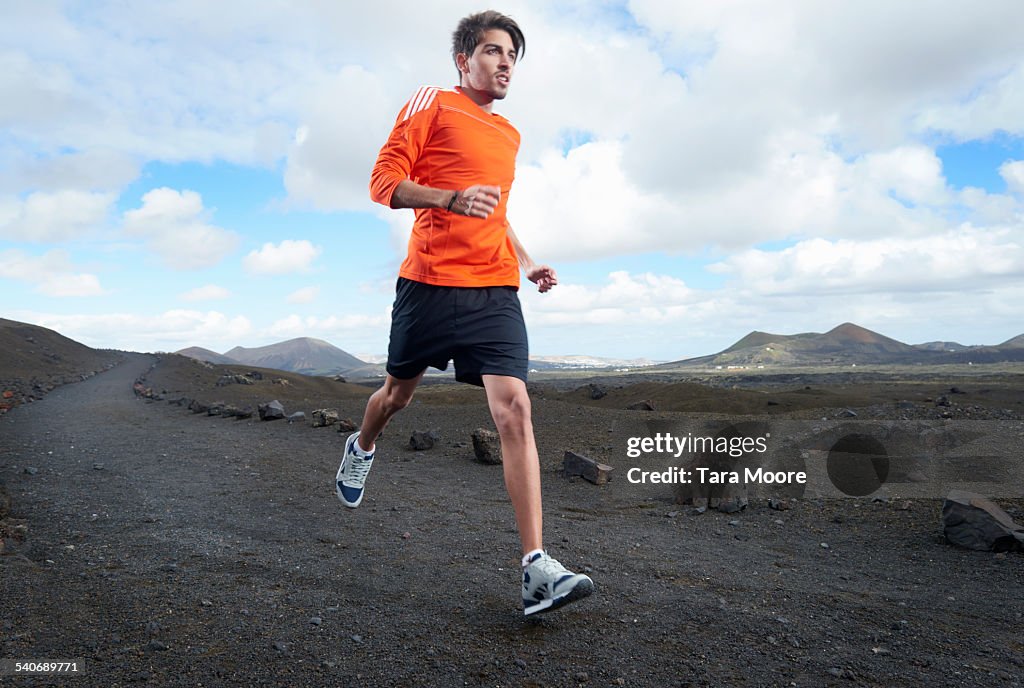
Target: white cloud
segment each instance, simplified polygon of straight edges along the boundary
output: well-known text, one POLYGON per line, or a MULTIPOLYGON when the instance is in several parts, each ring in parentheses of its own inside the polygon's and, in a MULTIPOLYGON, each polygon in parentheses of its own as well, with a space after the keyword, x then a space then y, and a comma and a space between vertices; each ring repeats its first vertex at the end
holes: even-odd
POLYGON ((968 227, 935 236, 907 239, 900 238, 878 239, 868 241, 811 239, 779 251, 749 250, 732 256, 714 266, 710 270, 733 276, 741 293, 764 295, 790 294, 855 293, 880 295, 893 292, 951 292, 959 294, 990 290, 994 284, 1016 281, 1024 275, 1024 246, 1016 238, 1018 233, 1008 229, 997 231, 968 227))
POLYGON ((645 194, 627 179, 620 166, 621 145, 613 142, 594 142, 575 148, 564 155, 551 150, 534 165, 520 167, 509 200, 509 219, 531 256, 541 262, 618 254, 658 243, 660 233, 654 230, 667 213, 666 204, 655 196, 645 194))
POLYGON ((681 280, 674 277, 648 273, 632 275, 623 270, 608 274, 608 282, 602 286, 575 284, 560 284, 547 294, 539 294, 528 286, 521 291, 524 310, 530 322, 542 325, 601 324, 621 323, 625 326, 666 322, 685 316, 691 311, 702 311, 706 307, 701 304, 701 294, 691 289, 681 280))
POLYGON ((999 171, 1006 183, 1009 191, 1016 194, 1024 196, 1024 160, 1018 160, 1016 161, 1008 161, 999 167, 999 171))
POLYGON ((7 239, 45 243, 76 239, 88 233, 96 231, 105 221, 114 199, 114 194, 67 190, 51 192, 38 191, 29 194, 23 199, 16 197, 0 197, 0 237, 7 239))
POLYGON ((244 258, 243 263, 246 270, 254 274, 262 274, 275 275, 310 271, 312 262, 321 254, 322 249, 307 240, 284 240, 279 244, 265 243, 260 250, 253 250, 244 258))
POLYGON ((399 94, 387 93, 380 77, 358 66, 348 66, 314 90, 316 96, 304 123, 298 128, 289 151, 284 180, 290 199, 326 210, 367 209, 371 207, 368 190, 370 173, 379 150, 387 136, 401 103, 399 94))
POLYGON ((348 352, 359 350, 375 350, 380 351, 386 349, 387 328, 390 322, 390 307, 383 312, 373 313, 351 313, 341 316, 308 316, 304 317, 294 314, 276 320, 264 331, 264 336, 277 340, 301 337, 314 337, 326 340, 348 352))
POLYGON ((320 293, 320 288, 316 286, 312 286, 299 289, 288 295, 287 302, 294 304, 306 304, 315 302, 318 298, 320 293))
POLYGON ((210 284, 192 289, 179 295, 180 300, 191 302, 196 302, 216 300, 221 300, 231 297, 231 292, 227 289, 217 285, 210 284))
POLYGON ((252 334, 254 328, 246 316, 231 316, 215 311, 199 311, 176 309, 157 314, 123 313, 85 314, 74 315, 21 312, 13 314, 20 320, 52 329, 89 346, 115 348, 134 351, 175 350, 195 345, 221 351, 236 345, 252 334))
POLYGON ((236 249, 240 239, 235 233, 207 223, 208 212, 203 208, 201 196, 193 190, 178 191, 163 187, 148 191, 142 198, 142 207, 124 212, 124 230, 130 236, 145 238, 150 249, 160 257, 168 267, 178 270, 193 270, 214 266, 236 249))
POLYGON ((126 154, 102 149, 95 149, 86 151, 60 152, 50 155, 30 154, 15 147, 4 147, 0 143, 0 157, 7 163, 0 171, 0 193, 20 194, 25 188, 52 193, 71 190, 99 192, 119 189, 136 178, 138 174, 139 162, 126 154))
POLYGON ((67 252, 60 250, 51 250, 40 256, 32 256, 18 249, 0 250, 0 278, 10 279, 35 285, 36 291, 47 296, 56 297, 86 297, 104 295, 98 276, 92 274, 75 272, 67 252))

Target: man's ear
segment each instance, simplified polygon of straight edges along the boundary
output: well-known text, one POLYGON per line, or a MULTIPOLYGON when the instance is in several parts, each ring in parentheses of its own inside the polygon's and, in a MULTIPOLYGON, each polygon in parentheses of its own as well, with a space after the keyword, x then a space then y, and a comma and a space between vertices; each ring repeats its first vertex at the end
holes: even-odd
POLYGON ((457 53, 455 58, 457 67, 460 72, 468 74, 468 56, 464 53, 457 53))

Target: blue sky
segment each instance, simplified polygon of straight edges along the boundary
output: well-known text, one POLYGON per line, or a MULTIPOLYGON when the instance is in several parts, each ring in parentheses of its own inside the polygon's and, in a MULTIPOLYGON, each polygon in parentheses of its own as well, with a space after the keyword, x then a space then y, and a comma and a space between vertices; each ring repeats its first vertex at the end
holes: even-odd
MULTIPOLYGON (((561 284, 549 294, 521 291, 534 353, 670 360, 718 351, 754 329, 782 333, 824 331, 848 320, 911 344, 938 339, 994 345, 1024 331, 1024 46, 1014 29, 1024 23, 1024 8, 1017 2, 789 3, 511 2, 501 9, 521 22, 528 48, 500 110, 520 129, 523 141, 508 213, 532 257, 557 268, 561 284)), ((262 345, 297 336, 319 337, 358 355, 384 354, 396 273, 411 217, 370 204, 366 189, 371 165, 405 99, 423 84, 450 86, 455 78, 446 43, 456 20, 478 6, 445 0, 424 9, 416 3, 198 2, 172 3, 36 2, 6 8, 0 39, 0 316, 41 324, 93 346, 149 351, 262 345)))

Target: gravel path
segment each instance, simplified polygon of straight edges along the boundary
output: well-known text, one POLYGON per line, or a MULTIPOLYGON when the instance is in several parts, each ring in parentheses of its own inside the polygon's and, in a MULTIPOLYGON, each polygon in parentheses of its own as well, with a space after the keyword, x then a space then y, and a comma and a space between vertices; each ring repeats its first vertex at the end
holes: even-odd
MULTIPOLYGON (((554 451, 545 452, 544 483, 549 550, 570 567, 587 568, 598 586, 594 597, 539 619, 523 620, 518 602, 517 538, 498 469, 469 462, 453 443, 420 454, 398 448, 410 427, 438 428, 443 438, 462 437, 487 418, 483 406, 441 408, 413 404, 388 432, 362 508, 349 512, 338 504, 331 487, 341 440, 336 432, 304 426, 211 418, 133 397, 132 382, 157 359, 131 354, 123 365, 86 381, 58 388, 40 402, 17 408, 0 422, 0 476, 11 499, 11 518, 28 526, 23 542, 10 537, 0 563, 0 659, 85 659, 85 675, 72 679, 0 677, 4 685, 557 686, 763 686, 1024 685, 1023 557, 961 551, 942 542, 936 500, 914 500, 906 510, 868 500, 804 500, 782 513, 757 504, 740 514, 695 514, 665 498, 641 498, 612 484, 601 488, 556 476, 554 451)), ((541 402, 536 415, 542 449, 557 437, 606 434, 609 419, 595 412, 555 426, 571 407, 541 402)))

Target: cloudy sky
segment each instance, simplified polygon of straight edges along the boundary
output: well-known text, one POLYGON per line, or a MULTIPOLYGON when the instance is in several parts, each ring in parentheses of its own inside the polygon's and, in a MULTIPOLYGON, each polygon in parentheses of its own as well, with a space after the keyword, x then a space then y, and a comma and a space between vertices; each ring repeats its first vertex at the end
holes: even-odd
MULTIPOLYGON (((718 351, 753 329, 782 333, 820 331, 849 320, 911 344, 940 339, 992 345, 1024 332, 1024 6, 1019 1, 683 2, 676 0, 509 2, 498 8, 519 20, 528 41, 508 98, 496 107, 520 129, 523 141, 509 207, 512 224, 534 258, 557 268, 562 283, 549 294, 521 291, 535 355, 578 354, 668 360, 718 351)), ((414 2, 223 0, 52 2, 4 2, 0 37, 0 316, 51 327, 88 345, 145 351, 258 346, 297 336, 319 337, 357 355, 386 352, 390 302, 412 215, 372 205, 366 193, 370 168, 404 101, 421 85, 455 85, 448 38, 459 17, 485 7, 457 0, 414 2)))

